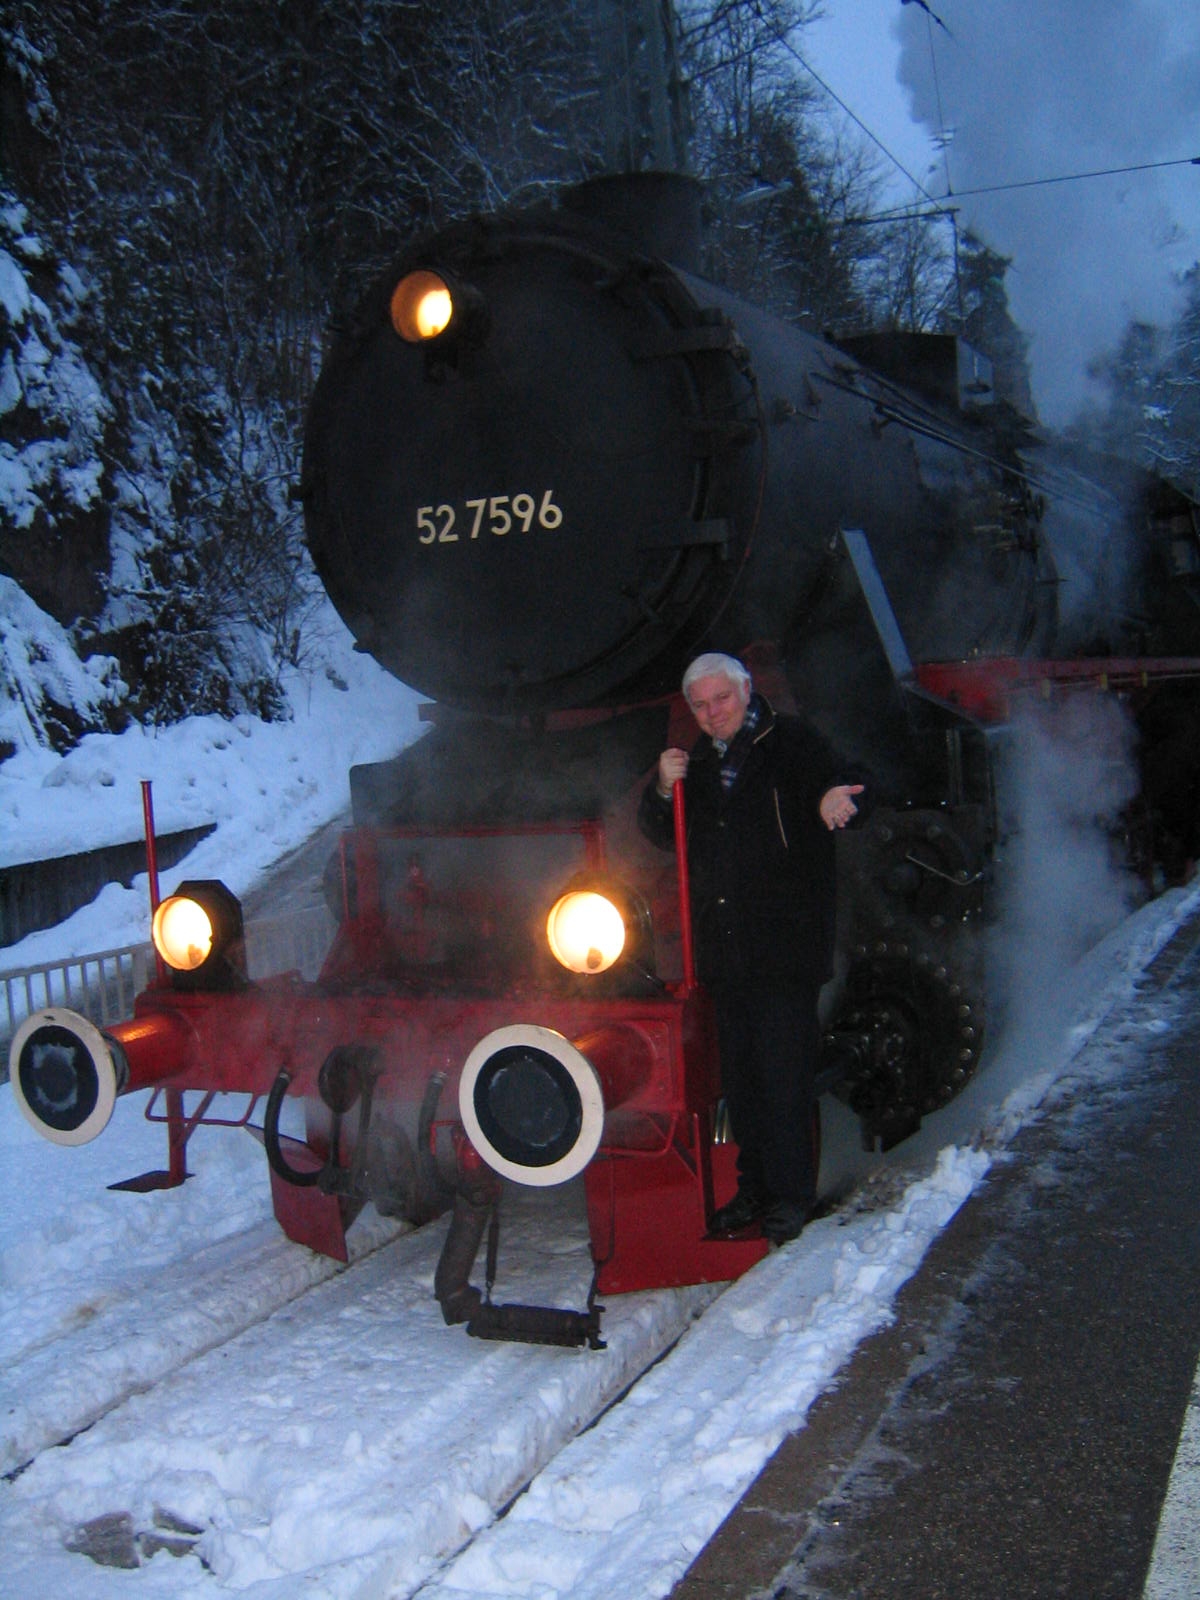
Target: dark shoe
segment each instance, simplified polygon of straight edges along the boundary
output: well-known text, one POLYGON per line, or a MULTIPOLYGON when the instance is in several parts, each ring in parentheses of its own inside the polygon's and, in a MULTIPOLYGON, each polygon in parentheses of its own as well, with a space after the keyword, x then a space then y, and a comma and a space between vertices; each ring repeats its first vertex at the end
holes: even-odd
POLYGON ((810 1219, 814 1208, 795 1201, 781 1200, 773 1203, 762 1216, 762 1233, 770 1242, 779 1245, 796 1238, 810 1219))
POLYGON ((768 1211, 772 1204, 769 1196, 757 1195, 750 1191, 739 1189, 729 1202, 715 1211, 710 1222, 710 1234, 722 1234, 735 1233, 747 1227, 768 1211))

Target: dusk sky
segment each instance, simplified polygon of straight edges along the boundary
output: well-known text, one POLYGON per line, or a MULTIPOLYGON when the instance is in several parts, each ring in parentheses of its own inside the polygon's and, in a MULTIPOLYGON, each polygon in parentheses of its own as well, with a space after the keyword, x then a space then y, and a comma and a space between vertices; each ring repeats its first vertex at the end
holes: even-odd
MULTIPOLYGON (((1043 422, 1067 421, 1087 395, 1086 364, 1099 350, 1114 346, 1129 318, 1168 321, 1178 304, 1178 276, 1200 258, 1200 165, 1181 164, 1200 154, 1200 6, 1188 0, 928 0, 826 0, 826 17, 804 35, 804 49, 825 81, 931 197, 956 194, 960 226, 972 228, 1014 262, 1007 281, 1014 315, 1030 337, 1035 391, 1043 422), (1048 184, 1039 180, 1139 166, 1151 169, 1048 184), (990 195, 968 195, 968 189, 1024 184, 990 195), (949 135, 943 155, 938 132, 949 135)), ((913 198, 913 186, 896 171, 896 200, 913 198)))

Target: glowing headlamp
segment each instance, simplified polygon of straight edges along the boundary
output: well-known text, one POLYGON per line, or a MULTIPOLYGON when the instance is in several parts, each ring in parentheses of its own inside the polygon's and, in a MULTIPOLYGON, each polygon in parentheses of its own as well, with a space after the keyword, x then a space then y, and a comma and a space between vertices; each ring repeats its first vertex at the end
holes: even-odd
POLYGON ((406 273, 397 283, 391 293, 389 311, 392 328, 407 344, 434 345, 441 351, 448 351, 461 344, 478 344, 487 336, 488 316, 480 291, 442 271, 420 268, 406 273))
POLYGON ((551 953, 565 970, 588 978, 607 973, 619 966, 622 974, 646 976, 653 963, 653 937, 650 910, 643 897, 629 886, 594 870, 580 873, 565 885, 548 912, 545 932, 551 953))
POLYGON ((447 328, 453 315, 454 303, 450 288, 441 276, 431 271, 422 269, 408 273, 397 285, 392 294, 390 305, 390 314, 393 327, 406 342, 418 343, 437 337, 447 328))
POLYGON ((160 902, 152 921, 152 940, 159 955, 173 973, 177 987, 218 988, 244 981, 243 921, 240 903, 223 884, 216 880, 197 880, 182 883, 174 894, 160 902))
POLYGON ((547 936, 552 953, 562 966, 573 972, 591 974, 607 971, 621 957, 626 941, 626 925, 620 909, 608 896, 595 890, 575 889, 562 894, 552 908, 547 919, 547 936))
POLYGON ((152 937, 156 948, 170 967, 180 971, 194 971, 207 960, 212 950, 214 931, 210 916, 201 903, 185 896, 175 895, 161 903, 154 915, 152 937))

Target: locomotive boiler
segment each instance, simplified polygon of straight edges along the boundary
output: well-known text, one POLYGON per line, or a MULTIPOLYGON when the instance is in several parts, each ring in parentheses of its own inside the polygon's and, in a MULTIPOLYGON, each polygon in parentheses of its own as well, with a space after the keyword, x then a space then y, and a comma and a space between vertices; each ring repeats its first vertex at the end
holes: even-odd
MULTIPOLYGON (((988 986, 981 954, 997 835, 994 752, 1017 700, 1123 693, 1162 759, 1150 804, 1166 817, 1194 731, 1199 553, 1195 504, 1169 484, 1049 447, 993 389, 989 365, 951 336, 881 336, 832 344, 737 300, 698 276, 698 191, 687 179, 648 175, 588 183, 552 206, 465 221, 408 246, 337 331, 308 411, 301 492, 316 571, 361 648, 429 698, 428 731, 398 759, 351 772, 354 821, 326 875, 340 928, 318 982, 246 980, 238 908, 217 884, 187 884, 155 912, 163 969, 128 1021, 104 1033, 62 1011, 30 1017, 12 1047, 13 1086, 35 1125, 68 1143, 98 1132, 118 1092, 162 1088, 177 1179, 188 1134, 219 1092, 258 1099, 277 1213, 292 1238, 344 1255, 344 1229, 366 1200, 417 1221, 454 1209, 436 1285, 445 1314, 487 1336, 598 1342, 596 1312, 493 1306, 467 1280, 502 1181, 547 1185, 583 1174, 598 1293, 735 1276, 764 1253, 761 1239, 710 1239, 706 1222, 733 1184, 732 1150, 720 1140, 719 1072, 708 1000, 691 969, 686 875, 637 836, 633 812, 662 747, 695 737, 676 685, 688 657, 710 647, 741 655, 776 706, 801 708, 838 746, 874 770, 883 797, 866 826, 839 838, 839 969, 823 1000, 822 1085, 853 1106, 868 1144, 893 1145, 956 1093, 979 1064, 988 986), (170 941, 168 921, 200 912, 200 932, 170 941), (304 1131, 283 1132, 298 1104, 304 1131)), ((1191 810, 1169 819, 1176 850, 1190 853, 1191 810)))

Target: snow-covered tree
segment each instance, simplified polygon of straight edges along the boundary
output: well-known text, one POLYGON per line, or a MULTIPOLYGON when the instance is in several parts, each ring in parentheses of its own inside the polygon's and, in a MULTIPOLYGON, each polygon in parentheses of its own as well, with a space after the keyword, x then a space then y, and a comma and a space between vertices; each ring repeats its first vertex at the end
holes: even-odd
POLYGON ((0 513, 0 560, 44 606, 67 623, 96 603, 95 559, 104 552, 103 529, 106 497, 111 494, 111 479, 105 468, 105 436, 112 410, 75 336, 88 310, 89 290, 79 275, 54 257, 30 225, 27 210, 11 192, 0 186, 0 513))
POLYGON ((843 166, 828 159, 815 134, 813 86, 805 83, 793 42, 818 9, 812 0, 770 0, 767 4, 712 3, 708 0, 686 0, 680 7, 683 63, 691 94, 694 129, 693 166, 706 188, 708 268, 714 277, 777 313, 818 328, 843 318, 853 301, 852 272, 840 232, 839 203, 845 200, 843 166))
POLYGON ((876 222, 883 182, 879 159, 840 115, 804 62, 804 31, 821 14, 820 0, 680 0, 681 49, 695 129, 693 165, 706 184, 709 269, 714 277, 780 315, 819 332, 848 333, 881 328, 925 329, 940 324, 951 298, 952 263, 944 221, 914 216, 876 222))
POLYGON ((1021 416, 1036 420, 1028 358, 1028 340, 1012 317, 1005 280, 1012 260, 999 254, 982 239, 968 231, 959 247, 957 268, 958 288, 955 310, 946 323, 991 361, 996 399, 1008 402, 1021 416))
POLYGON ((1148 450, 1154 467, 1196 495, 1200 495, 1200 262, 1187 271, 1182 281, 1183 301, 1180 315, 1167 334, 1168 347, 1156 394, 1150 398, 1144 414, 1148 450))
POLYGON ((111 727, 120 721, 124 687, 115 661, 89 645, 87 620, 101 601, 109 501, 114 488, 106 448, 112 410, 75 337, 93 299, 80 276, 55 258, 30 225, 26 208, 0 185, 0 758, 30 741, 65 750, 84 732, 111 727))
MULTIPOLYGON (((45 368, 74 312, 63 273, 58 306, 37 324, 38 356, 29 314, 2 370, 6 441, 26 464, 25 516, 61 528, 62 552, 52 559, 46 537, 0 549, 0 569, 26 581, 20 551, 37 550, 53 586, 86 574, 90 593, 51 601, 55 616, 78 610, 81 630, 120 660, 137 716, 173 718, 194 711, 286 713, 278 688, 279 663, 304 652, 304 618, 314 592, 290 487, 297 477, 302 409, 312 386, 326 323, 407 235, 470 209, 546 192, 556 182, 599 170, 598 83, 588 30, 590 7, 539 0, 482 0, 450 10, 429 0, 349 0, 339 8, 308 0, 270 8, 249 0, 186 8, 150 0, 59 0, 53 7, 13 0, 2 16, 6 178, 48 220, 48 259, 74 263, 76 300, 89 285, 85 371, 92 376, 93 419, 53 410, 45 368), (104 449, 85 476, 79 430, 103 433, 104 449), (36 407, 29 399, 39 359, 44 381, 36 407)), ((23 304, 17 272, 5 275, 5 304, 23 304)))
POLYGON ((1088 371, 1102 392, 1102 401, 1085 410, 1071 432, 1111 455, 1133 462, 1167 478, 1192 495, 1200 494, 1200 266, 1198 262, 1183 276, 1180 314, 1170 326, 1162 327, 1136 319, 1127 325, 1116 347, 1094 360, 1088 371))

